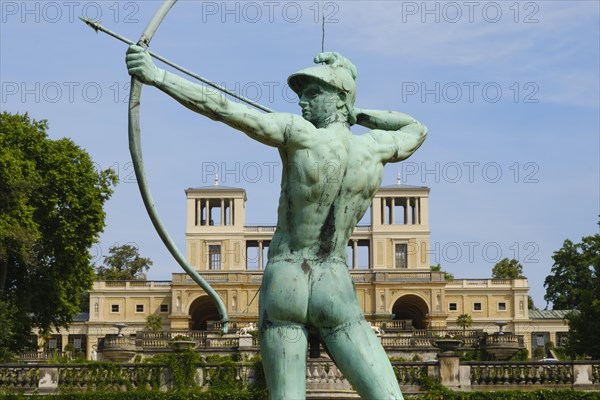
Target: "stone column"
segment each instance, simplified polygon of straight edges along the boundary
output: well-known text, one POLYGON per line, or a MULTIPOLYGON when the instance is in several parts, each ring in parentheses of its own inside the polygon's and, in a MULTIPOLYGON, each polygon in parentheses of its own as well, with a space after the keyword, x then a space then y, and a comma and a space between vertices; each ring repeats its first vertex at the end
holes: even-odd
POLYGON ((64 352, 64 350, 68 343, 68 334, 61 334, 61 344, 62 348, 58 350, 60 350, 60 352, 64 352))
POLYGON ((353 251, 352 256, 353 254, 352 261, 352 269, 356 270, 358 267, 358 265, 357 240, 352 240, 353 244, 353 251))
POLYGON ((198 218, 198 225, 202 225, 202 221, 204 218, 204 224, 206 224, 206 218, 204 214, 203 216, 203 199, 197 199, 197 206, 199 215, 198 218))
POLYGON ((205 202, 203 202, 203 199, 198 199, 198 206, 200 215, 199 216, 199 222, 200 226, 202 223, 202 219, 204 219, 204 224, 207 224, 207 220, 206 217, 207 211, 205 207, 205 202))
POLYGON ((210 225, 211 217, 210 212, 209 199, 206 199, 205 202, 205 210, 206 220, 205 224, 208 226, 210 225))
POLYGON ((410 206, 408 197, 406 197, 404 203, 404 224, 408 224, 408 219, 409 215, 408 211, 410 206))
POLYGON ((420 199, 419 197, 415 197, 415 220, 412 222, 415 224, 420 224, 420 219, 421 221, 420 214, 420 206, 419 208, 420 199))
POLYGON ((229 199, 229 221, 228 225, 232 225, 234 224, 233 217, 233 206, 234 204, 232 199, 229 199))
POLYGON ((392 197, 390 200, 390 224, 394 224, 395 222, 395 198, 392 197))
POLYGON ((263 270, 263 241, 261 240, 259 241, 258 242, 258 268, 259 270, 263 270))
POLYGON ((221 210, 220 221, 220 225, 223 226, 225 225, 225 203, 224 199, 221 199, 221 210))
POLYGON ((89 334, 89 332, 87 332, 86 337, 86 349, 85 347, 86 354, 86 358, 87 360, 91 360, 94 358, 92 357, 93 345, 92 340, 97 341, 97 339, 89 334))

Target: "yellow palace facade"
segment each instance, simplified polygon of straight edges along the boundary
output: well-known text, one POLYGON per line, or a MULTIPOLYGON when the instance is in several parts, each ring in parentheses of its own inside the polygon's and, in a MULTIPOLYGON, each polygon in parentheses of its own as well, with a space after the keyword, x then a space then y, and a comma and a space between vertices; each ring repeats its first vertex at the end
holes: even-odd
MULTIPOLYGON (((429 188, 397 184, 380 187, 368 211, 369 223, 356 226, 347 248, 348 268, 354 282, 357 296, 366 318, 375 325, 383 325, 404 332, 427 329, 457 329, 456 320, 460 314, 469 314, 473 320, 473 328, 490 333, 498 331, 497 321, 506 321, 505 331, 522 336, 530 352, 550 341, 560 344, 567 330, 560 315, 528 311, 528 283, 526 279, 445 279, 443 272, 430 271, 429 188)), ((226 305, 230 320, 243 327, 258 320, 258 292, 268 257, 268 249, 275 227, 246 224, 246 193, 244 189, 216 185, 186 190, 186 254, 189 262, 214 288, 226 305)), ((44 341, 45 350, 63 350, 68 343, 86 353, 87 358, 94 358, 100 340, 107 334, 117 333, 114 324, 125 323, 124 334, 132 334, 143 330, 149 315, 156 314, 162 317, 163 331, 209 330, 217 328, 219 317, 215 306, 208 296, 185 273, 172 273, 172 281, 96 281, 91 291, 89 315, 81 315, 70 328, 44 341)))

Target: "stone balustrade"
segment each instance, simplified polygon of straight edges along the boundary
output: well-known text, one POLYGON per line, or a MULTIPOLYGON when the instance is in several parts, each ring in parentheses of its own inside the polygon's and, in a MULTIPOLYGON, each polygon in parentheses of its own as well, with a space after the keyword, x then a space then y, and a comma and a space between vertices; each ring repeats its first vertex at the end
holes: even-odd
POLYGON ((128 336, 119 336, 114 334, 110 334, 105 336, 104 343, 104 348, 113 347, 131 347, 135 348, 136 343, 135 338, 128 336))
MULTIPOLYGON (((243 328, 257 327, 258 323, 257 321, 230 321, 228 327, 229 325, 229 331, 235 332, 243 328)), ((222 322, 218 321, 207 321, 207 326, 208 330, 216 331, 220 331, 222 327, 222 322)))
MULTIPOLYGON (((244 232, 275 232, 277 226, 273 225, 244 225, 244 232)), ((372 225, 357 225, 355 228, 355 232, 372 232, 372 225)))
POLYGON ((2 390, 9 391, 21 391, 26 392, 38 390, 40 379, 40 370, 44 370, 38 366, 22 365, 15 365, 11 366, 9 365, 4 367, 0 366, 0 394, 2 390))
POLYGON ((328 398, 335 392, 335 398, 358 398, 350 384, 339 369, 335 365, 330 362, 324 361, 311 361, 307 362, 306 377, 307 398, 328 398))
POLYGON ((125 280, 117 281, 98 281, 100 280, 94 282, 94 290, 138 290, 159 289, 170 290, 171 281, 123 281, 125 280))
MULTIPOLYGON (((392 362, 393 367, 402 390, 406 393, 417 393, 421 391, 420 384, 422 378, 427 376, 440 380, 448 388, 458 391, 476 391, 554 388, 570 388, 578 390, 600 390, 600 361, 544 362, 459 362, 457 357, 440 356, 439 361, 421 362, 392 362)), ((45 393, 72 391, 151 389, 168 390, 172 385, 167 367, 151 364, 118 364, 93 363, 57 365, 9 364, 0 365, 0 392, 45 393)), ((323 359, 308 359, 306 373, 308 398, 317 397, 325 393, 340 393, 339 397, 357 398, 349 383, 338 368, 331 361, 323 359)), ((256 375, 251 363, 235 362, 235 379, 250 385, 254 383, 256 375)), ((222 365, 214 363, 198 366, 197 376, 201 387, 207 387, 222 365)))
POLYGON ((208 338, 204 341, 199 343, 199 348, 235 348, 239 347, 239 337, 224 337, 208 338))
POLYGON ((50 360, 54 358, 58 358, 63 357, 66 353, 55 350, 51 351, 30 351, 24 352, 20 354, 19 359, 22 362, 41 362, 50 360))
POLYGON ((136 333, 135 343, 138 348, 147 349, 155 349, 168 348, 170 340, 177 336, 187 336, 199 343, 205 341, 208 335, 206 331, 170 330, 172 331, 140 331, 136 333))
POLYGON ((274 225, 246 225, 248 226, 244 226, 244 231, 247 232, 275 232, 276 226, 274 225))
POLYGON ((494 345, 497 344, 512 344, 519 343, 519 337, 510 333, 507 333, 499 335, 497 334, 491 335, 487 335, 482 338, 482 344, 494 345))
MULTIPOLYGON (((462 348, 469 349, 476 348, 484 339, 490 341, 505 341, 522 345, 522 337, 507 334, 497 339, 491 336, 487 337, 479 330, 450 330, 446 329, 401 331, 405 327, 402 321, 376 321, 371 324, 375 327, 383 327, 384 333, 379 336, 382 344, 386 350, 434 349, 431 343, 435 338, 447 336, 460 336, 463 341, 462 348)), ((216 332, 221 328, 221 323, 217 321, 209 321, 208 325, 211 331, 162 331, 158 332, 144 331, 138 332, 136 338, 120 338, 129 346, 134 342, 138 351, 145 352, 150 352, 163 349, 168 349, 170 340, 178 335, 187 336, 196 342, 196 349, 200 350, 217 349, 234 351, 243 347, 259 347, 258 338, 254 336, 249 340, 241 340, 237 333, 232 333, 222 336, 216 332)), ((257 326, 255 322, 231 322, 230 331, 235 332, 241 329, 257 326)), ((112 336, 107 336, 107 340, 117 340, 112 336)), ((112 343, 105 341, 105 345, 112 343)))
POLYGON ((527 287, 527 279, 455 279, 446 281, 446 286, 454 288, 461 287, 463 288, 484 287, 488 288, 501 286, 518 288, 519 287, 527 287))
POLYGON ((600 390, 600 361, 590 362, 581 361, 563 362, 498 362, 465 362, 461 367, 461 379, 469 381, 473 391, 476 387, 535 386, 547 388, 563 388, 586 389, 600 390))
MULTIPOLYGON (((440 282, 445 281, 447 287, 455 288, 459 287, 470 288, 479 287, 483 288, 504 287, 527 287, 527 279, 475 279, 445 280, 443 272, 429 271, 393 270, 374 270, 368 267, 364 268, 359 270, 353 270, 349 271, 354 282, 360 283, 383 282, 440 282)), ((173 285, 195 285, 194 281, 185 273, 173 273, 173 281, 95 281, 93 290, 100 291, 131 291, 152 289, 169 291, 173 285)), ((258 283, 262 281, 263 271, 197 271, 208 282, 219 282, 242 283, 247 282, 258 283)))

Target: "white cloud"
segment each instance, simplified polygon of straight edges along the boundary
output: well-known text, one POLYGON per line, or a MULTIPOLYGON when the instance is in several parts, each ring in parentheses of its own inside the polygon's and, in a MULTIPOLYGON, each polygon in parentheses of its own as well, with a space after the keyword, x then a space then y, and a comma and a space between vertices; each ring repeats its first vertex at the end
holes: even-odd
POLYGON ((546 102, 598 108, 598 29, 599 3, 583 1, 505 2, 478 2, 471 15, 465 2, 374 2, 341 2, 339 15, 340 25, 330 25, 332 34, 344 35, 337 41, 347 41, 362 51, 409 65, 424 65, 428 68, 465 67, 465 73, 476 71, 501 81, 536 81, 540 88, 539 99, 546 102), (443 9, 453 3, 463 14, 457 19, 450 9, 443 9), (503 16, 499 17, 493 11, 496 6, 485 8, 491 4, 499 5, 503 16), (425 6, 429 11, 437 9, 437 13, 425 13, 425 6))

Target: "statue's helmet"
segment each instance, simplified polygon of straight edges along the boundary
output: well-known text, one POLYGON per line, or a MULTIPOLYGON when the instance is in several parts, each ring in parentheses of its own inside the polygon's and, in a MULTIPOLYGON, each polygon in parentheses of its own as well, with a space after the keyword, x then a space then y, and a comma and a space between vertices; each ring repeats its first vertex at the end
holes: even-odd
POLYGON ((317 82, 328 86, 336 90, 345 94, 345 106, 348 112, 348 121, 351 125, 356 123, 353 110, 356 97, 356 85, 355 81, 356 75, 356 68, 345 58, 343 63, 335 63, 315 66, 303 69, 293 74, 288 77, 288 86, 300 97, 304 87, 311 82, 317 82))

